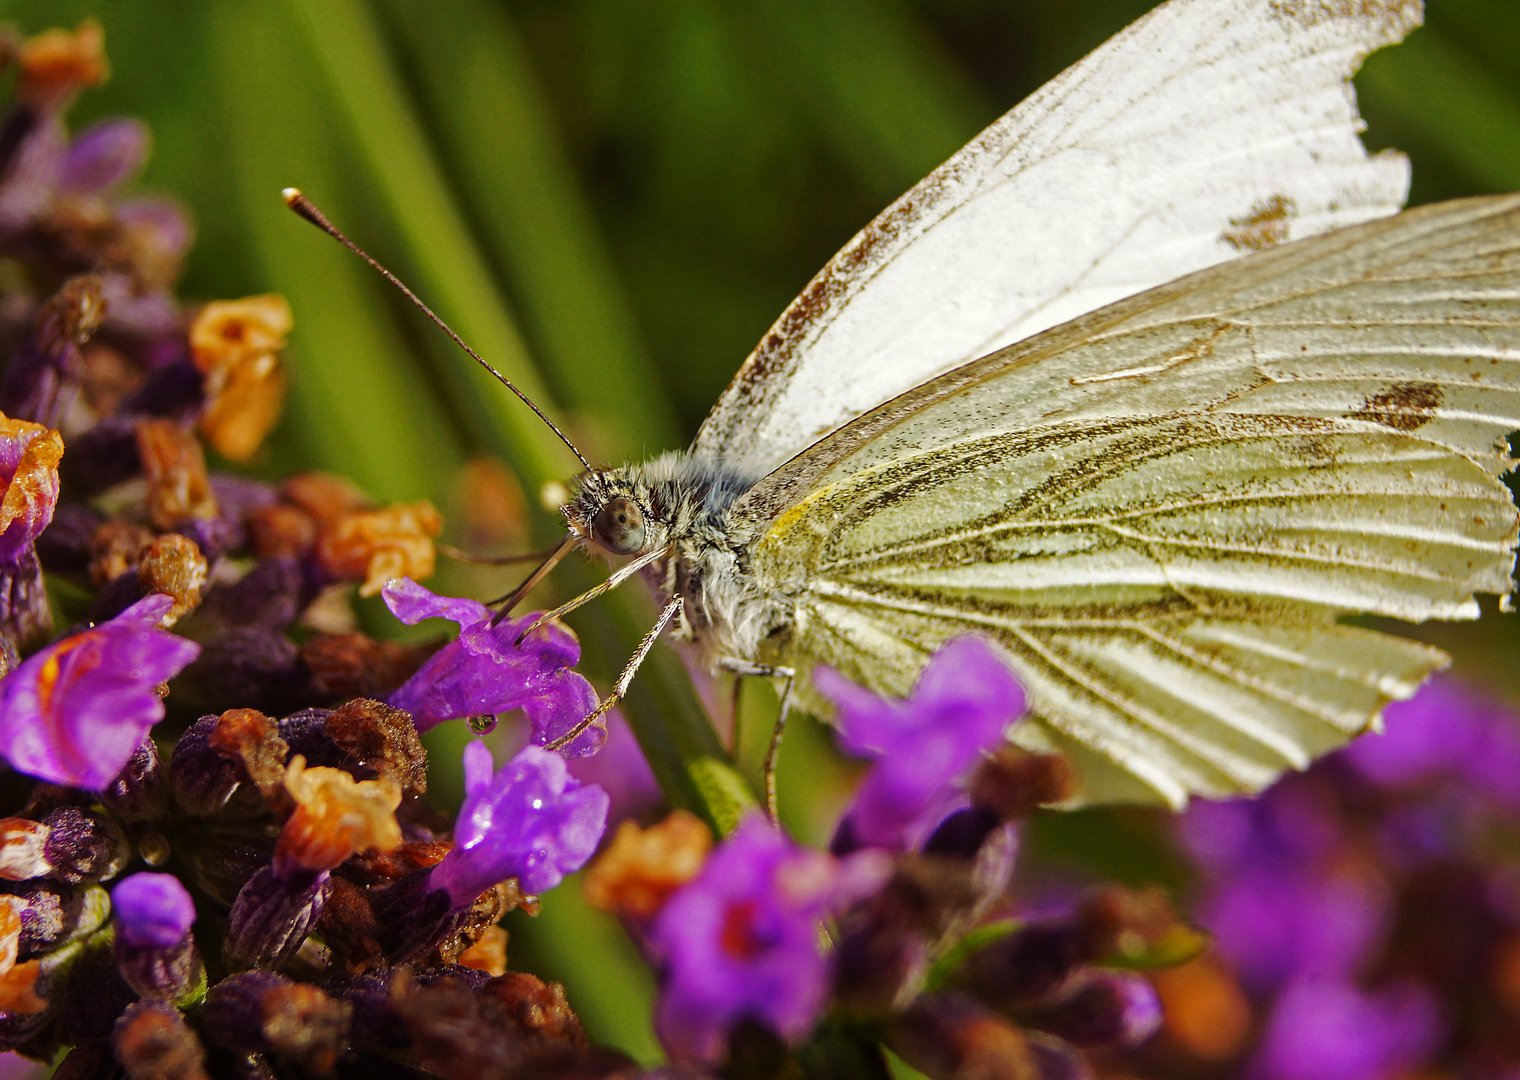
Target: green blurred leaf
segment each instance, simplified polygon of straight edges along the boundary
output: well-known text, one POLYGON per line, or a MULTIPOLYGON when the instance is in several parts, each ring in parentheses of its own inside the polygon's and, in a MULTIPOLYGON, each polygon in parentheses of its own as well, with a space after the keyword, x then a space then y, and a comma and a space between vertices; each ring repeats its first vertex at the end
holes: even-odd
POLYGON ((627 299, 558 138, 515 30, 500 7, 477 0, 459 0, 441 5, 421 0, 390 0, 384 5, 399 29, 395 39, 415 67, 441 144, 481 225, 484 239, 510 281, 562 397, 579 413, 577 428, 590 430, 592 444, 607 462, 645 456, 680 444, 676 423, 644 350, 627 299))

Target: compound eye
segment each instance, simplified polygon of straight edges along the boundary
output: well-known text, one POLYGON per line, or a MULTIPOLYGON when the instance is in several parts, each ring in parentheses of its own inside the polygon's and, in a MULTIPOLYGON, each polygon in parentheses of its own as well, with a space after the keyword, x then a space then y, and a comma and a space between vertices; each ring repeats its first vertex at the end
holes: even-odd
POLYGON ((597 513, 591 523, 595 541, 614 554, 627 555, 637 553, 643 547, 645 536, 643 517, 637 505, 630 500, 622 497, 610 499, 597 513))

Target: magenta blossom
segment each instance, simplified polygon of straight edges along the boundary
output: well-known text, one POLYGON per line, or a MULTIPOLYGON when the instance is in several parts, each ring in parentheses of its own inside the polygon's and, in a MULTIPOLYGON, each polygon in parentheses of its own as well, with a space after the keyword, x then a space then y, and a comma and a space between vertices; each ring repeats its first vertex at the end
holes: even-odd
MULTIPOLYGON (((448 618, 460 626, 460 635, 428 660, 421 669, 389 698, 389 703, 411 713, 420 732, 446 720, 523 709, 532 725, 532 742, 543 746, 564 735, 592 711, 598 698, 588 681, 570 669, 580 658, 579 645, 564 628, 548 624, 516 644, 516 639, 537 617, 536 613, 491 626, 492 611, 476 600, 438 596, 406 577, 389 581, 382 592, 386 603, 396 617, 409 625, 430 617, 448 618)), ((596 726, 584 732, 561 751, 569 758, 595 754, 606 738, 605 726, 596 726)))
POLYGON ((117 931, 130 945, 140 948, 170 949, 181 941, 195 920, 196 915, 193 901, 188 891, 178 878, 170 874, 139 872, 122 879, 111 891, 111 898, 117 921, 117 931))
POLYGON ((158 628, 159 620, 174 606, 171 597, 154 593, 107 622, 55 643, 36 653, 0 682, 0 753, 19 771, 52 782, 92 790, 104 789, 120 772, 165 710, 156 688, 188 665, 199 654, 201 646, 158 628))
POLYGON ((875 759, 840 827, 835 849, 865 846, 902 850, 919 846, 945 817, 966 804, 960 784, 984 752, 998 745, 1026 707, 1023 690, 996 649, 979 637, 962 637, 945 644, 927 663, 910 698, 898 701, 884 699, 824 667, 814 675, 815 685, 837 705, 840 744, 851 754, 875 759))
POLYGON ((698 876, 672 895, 651 929, 650 947, 664 974, 654 1022, 661 1039, 674 1061, 720 1064, 725 1056, 729 1032, 743 1019, 757 1020, 786 1040, 800 1040, 811 1031, 829 997, 831 958, 821 950, 821 918, 880 886, 890 869, 880 852, 862 852, 843 860, 795 845, 758 814, 751 814, 708 859, 698 876))
POLYGON ((574 781, 563 758, 536 746, 526 746, 499 771, 494 770, 491 752, 484 742, 475 740, 464 751, 465 798, 456 821, 453 848, 433 870, 429 881, 433 888, 447 891, 457 908, 470 904, 485 890, 514 876, 525 893, 538 894, 556 886, 567 874, 579 869, 593 854, 605 830, 609 800, 602 788, 574 781))

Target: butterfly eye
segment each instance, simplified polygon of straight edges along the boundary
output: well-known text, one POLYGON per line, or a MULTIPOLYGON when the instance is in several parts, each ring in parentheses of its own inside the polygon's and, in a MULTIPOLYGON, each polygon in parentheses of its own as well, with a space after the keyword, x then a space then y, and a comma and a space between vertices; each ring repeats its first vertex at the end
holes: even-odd
POLYGON ((607 502, 596 514, 592 523, 594 538, 598 544, 615 554, 624 555, 634 554, 644 546, 645 530, 642 514, 636 504, 627 498, 617 497, 607 502))

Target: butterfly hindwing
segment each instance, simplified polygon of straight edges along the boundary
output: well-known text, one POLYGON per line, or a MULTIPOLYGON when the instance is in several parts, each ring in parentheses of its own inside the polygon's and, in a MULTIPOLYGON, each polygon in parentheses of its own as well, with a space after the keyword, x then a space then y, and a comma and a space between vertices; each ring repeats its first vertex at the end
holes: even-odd
POLYGON ((1134 297, 976 361, 907 393, 837 431, 754 487, 734 510, 758 579, 797 605, 789 659, 804 671, 826 662, 880 689, 905 690, 931 648, 959 632, 986 632, 1004 645, 1030 690, 1036 720, 1020 730, 1023 741, 1075 750, 1091 799, 1251 791, 1370 725, 1388 700, 1407 696, 1444 658, 1435 650, 1336 622, 1342 615, 1368 613, 1412 620, 1476 616, 1475 594, 1509 592, 1517 535, 1517 510, 1500 475, 1512 465, 1505 438, 1520 425, 1520 195, 1434 206, 1253 255, 1134 297))
POLYGON ((1408 163, 1400 154, 1365 154, 1350 79, 1368 52, 1401 39, 1421 18, 1420 0, 1172 0, 1149 13, 1030 97, 882 213, 828 264, 767 334, 708 417, 693 446, 696 455, 739 475, 760 477, 850 419, 958 365, 1113 301, 1246 252, 1398 212, 1408 191, 1408 163))

